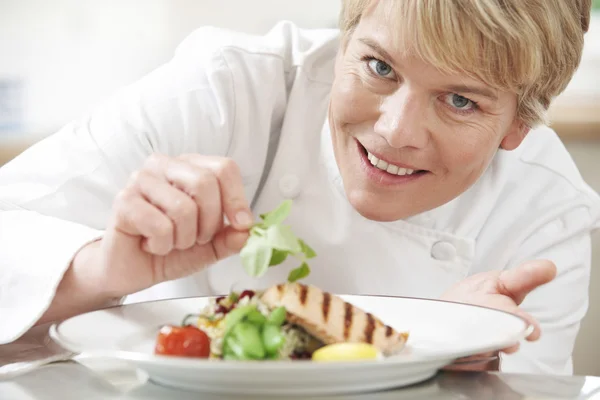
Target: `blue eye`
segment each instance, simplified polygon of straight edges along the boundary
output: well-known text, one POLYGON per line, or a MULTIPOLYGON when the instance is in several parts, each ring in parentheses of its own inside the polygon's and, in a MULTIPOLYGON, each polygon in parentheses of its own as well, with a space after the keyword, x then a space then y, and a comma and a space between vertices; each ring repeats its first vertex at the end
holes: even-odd
POLYGON ((393 71, 390 65, 380 60, 375 59, 371 59, 368 63, 370 69, 376 74, 382 77, 389 77, 393 76, 393 71))
POLYGON ((462 96, 454 94, 452 98, 453 105, 458 108, 462 108, 468 105, 470 101, 466 98, 462 96))
POLYGON ((475 108, 475 103, 469 99, 463 96, 456 94, 449 94, 445 96, 444 102, 450 106, 458 110, 463 111, 467 111, 475 108))

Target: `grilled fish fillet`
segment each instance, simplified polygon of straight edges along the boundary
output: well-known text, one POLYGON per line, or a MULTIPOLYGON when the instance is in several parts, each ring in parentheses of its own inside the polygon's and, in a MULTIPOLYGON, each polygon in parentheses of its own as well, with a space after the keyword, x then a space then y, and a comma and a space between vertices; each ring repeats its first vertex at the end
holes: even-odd
POLYGON ((338 297, 313 286, 296 283, 288 283, 274 286, 266 290, 261 297, 262 301, 270 307, 286 306, 288 321, 298 325, 326 344, 345 342, 362 342, 372 344, 386 356, 398 352, 403 349, 408 338, 408 332, 398 332, 371 314, 364 311, 338 297))

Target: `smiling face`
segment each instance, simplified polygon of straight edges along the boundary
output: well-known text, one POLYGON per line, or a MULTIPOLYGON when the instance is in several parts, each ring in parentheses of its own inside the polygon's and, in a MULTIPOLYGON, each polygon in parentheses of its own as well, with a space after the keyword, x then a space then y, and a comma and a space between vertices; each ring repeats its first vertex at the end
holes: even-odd
POLYGON ((335 157, 340 170, 347 197, 355 209, 366 218, 382 221, 391 221, 406 218, 445 204, 467 190, 482 174, 499 148, 514 149, 520 144, 527 130, 516 117, 517 97, 515 93, 500 91, 464 73, 443 72, 414 55, 413 51, 394 38, 393 26, 402 24, 390 24, 389 14, 383 6, 377 5, 366 12, 357 26, 340 50, 336 64, 335 77, 331 95, 329 118, 335 157))

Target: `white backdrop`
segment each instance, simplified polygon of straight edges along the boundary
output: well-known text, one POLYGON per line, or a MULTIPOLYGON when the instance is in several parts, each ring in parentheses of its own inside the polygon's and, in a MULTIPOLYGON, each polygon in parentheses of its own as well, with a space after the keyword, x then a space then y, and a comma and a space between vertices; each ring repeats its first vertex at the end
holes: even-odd
POLYGON ((24 85, 24 134, 45 135, 51 132, 121 86, 134 80, 169 59, 176 45, 195 28, 208 24, 255 33, 264 33, 278 21, 284 19, 293 21, 303 27, 336 27, 340 0, 23 0, 0 0, 0 82, 21 81, 24 85))
MULTIPOLYGON (((208 24, 255 33, 264 33, 279 20, 286 19, 308 28, 336 26, 341 0, 0 0, 0 139, 11 133, 2 130, 2 106, 8 99, 3 99, 2 84, 20 82, 23 86, 24 129, 19 135, 43 136, 52 132, 96 102, 109 95, 117 88, 133 81, 170 58, 175 47, 186 35, 199 26, 208 24)), ((600 13, 593 17, 591 29, 586 38, 586 45, 582 65, 567 91, 556 103, 572 106, 580 101, 588 102, 590 97, 600 103, 600 13)))

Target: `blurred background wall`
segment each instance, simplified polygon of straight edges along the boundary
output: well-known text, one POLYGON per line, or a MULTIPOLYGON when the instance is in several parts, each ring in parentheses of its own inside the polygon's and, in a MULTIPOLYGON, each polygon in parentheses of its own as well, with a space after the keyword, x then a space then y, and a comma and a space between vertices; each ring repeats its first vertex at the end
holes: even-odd
MULTIPOLYGON (((0 0, 0 165, 8 161, 31 144, 52 133, 121 86, 130 83, 169 59, 176 45, 195 28, 207 24, 257 33, 264 33, 281 19, 291 20, 303 27, 335 27, 339 8, 339 0, 30 0, 0 0)), ((600 191, 600 0, 593 0, 597 8, 587 37, 582 65, 566 92, 556 101, 551 113, 553 127, 561 136, 585 178, 595 190, 600 191)), ((600 348, 597 344, 600 333, 600 233, 594 237, 594 262, 592 274, 590 309, 582 328, 575 352, 575 373, 600 375, 600 348)))

